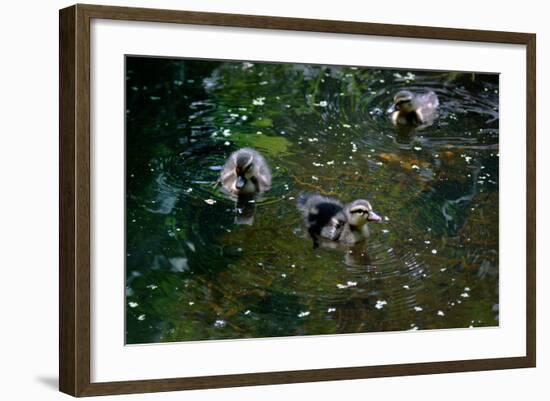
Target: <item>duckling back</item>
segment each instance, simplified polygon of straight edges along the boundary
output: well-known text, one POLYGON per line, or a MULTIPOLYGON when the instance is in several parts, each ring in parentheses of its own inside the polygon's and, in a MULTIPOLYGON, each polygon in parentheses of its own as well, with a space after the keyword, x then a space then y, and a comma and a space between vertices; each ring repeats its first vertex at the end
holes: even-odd
POLYGON ((302 194, 298 197, 297 206, 302 215, 305 224, 311 237, 316 241, 320 237, 331 240, 337 240, 341 233, 346 220, 343 211, 343 206, 338 200, 318 195, 302 194))

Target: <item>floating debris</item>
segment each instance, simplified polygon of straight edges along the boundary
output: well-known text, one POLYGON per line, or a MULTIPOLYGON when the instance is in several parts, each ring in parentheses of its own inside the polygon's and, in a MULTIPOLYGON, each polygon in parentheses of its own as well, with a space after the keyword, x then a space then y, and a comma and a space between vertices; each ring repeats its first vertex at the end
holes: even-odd
POLYGON ((214 327, 219 328, 221 328, 225 327, 226 323, 224 320, 220 319, 219 319, 214 322, 214 327))
POLYGON ((322 100, 324 101, 320 101, 318 105, 318 106, 323 107, 327 107, 328 103, 329 102, 322 100))
POLYGON ((136 302, 129 302, 128 304, 130 308, 134 308, 138 306, 138 303, 136 302))
POLYGON ((468 298, 471 296, 466 292, 462 293, 460 296, 463 298, 468 298))
POLYGON ((445 316, 445 313, 443 311, 439 310, 437 313, 438 316, 445 316))
POLYGON ((301 312, 296 316, 299 318, 306 317, 310 315, 310 311, 303 311, 305 312, 301 312))
POLYGON ((375 307, 377 309, 382 309, 387 303, 387 301, 383 300, 377 300, 375 307))
POLYGON ((431 253, 433 254, 437 254, 438 251, 436 249, 432 249, 431 253))
POLYGON ((417 312, 419 312, 423 311, 423 308, 419 306, 415 306, 413 309, 417 312))
POLYGON ((341 284, 339 283, 336 285, 338 289, 344 289, 357 286, 357 282, 349 281, 345 284, 341 284))
POLYGON ((335 312, 336 310, 336 308, 328 308, 327 311, 329 313, 335 312))
POLYGON ((142 315, 139 315, 137 319, 140 321, 141 321, 145 320, 146 316, 145 314, 140 314, 142 315))
POLYGON ((216 202, 216 200, 211 199, 208 199, 204 200, 204 202, 210 205, 214 205, 216 202))
POLYGON ((261 106, 265 104, 265 102, 264 104, 266 98, 264 97, 260 97, 253 99, 252 104, 256 106, 261 106))
POLYGON ((158 289, 158 286, 154 284, 149 284, 151 285, 147 285, 146 288, 148 288, 152 290, 156 289, 157 287, 158 289))

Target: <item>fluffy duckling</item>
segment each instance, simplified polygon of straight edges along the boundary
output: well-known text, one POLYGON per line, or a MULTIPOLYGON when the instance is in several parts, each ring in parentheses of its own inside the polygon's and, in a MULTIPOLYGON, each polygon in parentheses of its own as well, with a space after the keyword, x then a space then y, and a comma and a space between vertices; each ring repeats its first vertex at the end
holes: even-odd
POLYGON ((351 245, 361 242, 367 238, 369 234, 367 223, 370 222, 381 222, 382 218, 374 212, 369 201, 362 199, 358 199, 346 205, 343 211, 346 219, 346 223, 343 228, 338 240, 343 243, 351 245))
POLYGON ((304 219, 304 222, 314 242, 314 247, 317 247, 319 239, 325 239, 351 245, 361 242, 369 235, 367 224, 369 222, 381 222, 382 218, 375 213, 371 205, 367 200, 359 199, 352 202, 344 206, 338 200, 318 195, 301 195, 298 200, 298 207, 304 219))
POLYGON ((439 105, 439 101, 437 95, 432 91, 422 94, 414 94, 407 90, 402 90, 395 94, 392 105, 388 111, 391 115, 392 122, 396 125, 405 125, 414 126, 431 125, 437 114, 437 109, 439 105))
POLYGON ((265 192, 271 185, 271 173, 268 165, 264 158, 256 150, 249 148, 242 148, 232 153, 229 157, 220 173, 219 181, 226 192, 239 196, 249 196, 265 192))
POLYGON ((303 217, 305 226, 306 226, 310 235, 314 242, 314 247, 318 246, 319 237, 333 241, 337 241, 346 223, 346 219, 343 206, 338 200, 315 194, 303 194, 298 197, 297 206, 303 217))

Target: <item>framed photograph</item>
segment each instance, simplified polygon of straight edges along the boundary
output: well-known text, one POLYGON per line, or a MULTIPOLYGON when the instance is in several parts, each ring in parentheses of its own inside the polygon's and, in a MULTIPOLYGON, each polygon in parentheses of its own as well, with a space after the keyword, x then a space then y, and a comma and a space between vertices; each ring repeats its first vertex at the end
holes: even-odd
POLYGON ((535 315, 535 34, 84 5, 76 5, 60 11, 60 390, 74 396, 85 396, 534 367, 536 362, 535 315))

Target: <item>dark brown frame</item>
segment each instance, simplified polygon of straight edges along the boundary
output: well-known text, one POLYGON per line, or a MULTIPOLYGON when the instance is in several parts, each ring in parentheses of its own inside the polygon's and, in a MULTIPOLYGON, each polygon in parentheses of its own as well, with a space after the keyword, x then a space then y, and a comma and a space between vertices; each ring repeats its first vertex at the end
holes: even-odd
POLYGON ((87 5, 79 4, 61 10, 59 15, 60 37, 60 106, 59 110, 60 132, 60 215, 59 359, 59 390, 74 396, 83 396, 164 391, 336 380, 532 367, 536 366, 536 269, 535 262, 536 238, 536 34, 503 32, 306 19, 134 8, 87 5), (526 357, 516 357, 391 365, 274 372, 181 378, 90 383, 90 125, 90 22, 92 18, 252 28, 264 28, 286 30, 467 41, 519 44, 526 46, 527 86, 527 191, 526 240, 527 292, 526 357))

